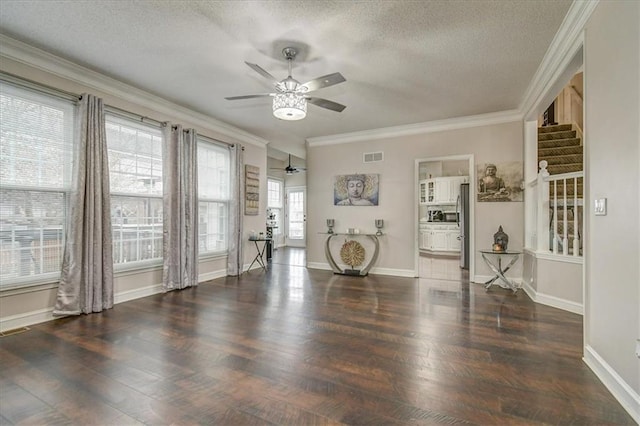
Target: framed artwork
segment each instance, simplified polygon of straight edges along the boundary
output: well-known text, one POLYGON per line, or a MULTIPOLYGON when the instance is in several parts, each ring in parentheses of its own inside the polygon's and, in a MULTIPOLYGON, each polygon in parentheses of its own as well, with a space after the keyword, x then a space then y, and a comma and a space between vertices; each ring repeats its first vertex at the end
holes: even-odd
POLYGON ((260 171, 259 167, 250 165, 245 165, 245 215, 259 215, 259 187, 260 182, 259 175, 260 171))
POLYGON ((491 163, 478 164, 477 169, 477 180, 478 184, 477 193, 477 202, 498 202, 523 201, 523 162, 513 161, 515 162, 491 163))
POLYGON ((379 174, 352 174, 350 175, 339 175, 334 178, 334 205, 339 206, 378 206, 379 190, 379 174))

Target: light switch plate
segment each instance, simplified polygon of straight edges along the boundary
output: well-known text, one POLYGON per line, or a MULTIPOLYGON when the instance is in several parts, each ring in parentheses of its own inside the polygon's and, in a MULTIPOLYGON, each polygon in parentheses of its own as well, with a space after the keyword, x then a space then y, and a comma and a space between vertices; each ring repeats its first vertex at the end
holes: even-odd
POLYGON ((594 211, 595 215, 606 215, 607 211, 607 199, 605 198, 601 198, 599 199, 595 199, 594 202, 594 211))

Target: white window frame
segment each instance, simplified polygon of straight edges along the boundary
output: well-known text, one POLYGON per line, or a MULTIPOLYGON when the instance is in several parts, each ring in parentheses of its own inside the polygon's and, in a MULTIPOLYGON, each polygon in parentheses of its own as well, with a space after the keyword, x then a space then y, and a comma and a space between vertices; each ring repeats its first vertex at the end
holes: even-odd
MULTIPOLYGON (((163 136, 159 127, 107 112, 105 116, 107 129, 107 143, 110 165, 112 224, 114 270, 119 271, 162 264, 162 236, 163 232, 162 215, 163 202, 162 183, 162 152, 163 136), (153 150, 156 156, 130 151, 123 151, 114 147, 114 141, 109 142, 110 126, 121 126, 127 130, 152 135, 153 150), (131 171, 122 171, 113 166, 115 152, 124 155, 118 160, 126 163, 135 170, 131 171), (126 189, 114 184, 114 179, 121 178, 136 176, 135 184, 126 189), (125 200, 129 206, 136 205, 144 213, 136 215, 138 208, 127 208, 124 204, 125 200), (136 170, 145 166, 150 173, 141 173, 136 170)), ((137 145, 145 142, 135 139, 137 145)))
POLYGON ((284 213, 284 190, 285 192, 284 182, 280 179, 269 177, 267 179, 267 209, 273 209, 277 211, 276 220, 276 227, 273 232, 274 237, 282 235, 283 233, 284 219, 283 221, 284 213), (279 187, 279 200, 273 203, 273 199, 269 195, 271 191, 269 187, 271 183, 276 183, 279 187))
POLYGON ((198 176, 198 236, 199 258, 213 257, 227 253, 229 241, 229 210, 231 194, 230 184, 231 180, 231 158, 228 146, 220 144, 203 136, 198 136, 198 165, 199 169, 198 176), (215 167, 215 177, 202 178, 201 166, 206 150, 222 155, 225 164, 221 167, 215 167), (207 229, 208 219, 202 216, 203 211, 209 212, 211 208, 218 211, 217 215, 210 216, 219 222, 212 228, 216 231, 211 232, 207 229), (219 187, 212 193, 204 189, 212 184, 219 187), (212 237, 214 241, 212 249, 208 249, 208 241, 212 237))
MULTIPOLYGON (((0 180, 1 188, 9 198, 17 197, 21 193, 30 193, 29 198, 53 196, 61 196, 62 202, 51 211, 47 209, 47 205, 35 203, 30 211, 9 212, 6 208, 14 210, 20 206, 2 203, 0 215, 0 228, 2 232, 2 245, 0 249, 0 290, 16 289, 49 283, 59 280, 67 222, 69 198, 72 184, 71 179, 74 154, 73 134, 75 125, 76 101, 64 96, 60 96, 40 90, 36 87, 28 87, 2 79, 1 83, 3 96, 30 101, 42 108, 50 108, 58 110, 63 115, 62 120, 57 122, 57 133, 47 131, 38 135, 28 131, 14 130, 4 118, 0 124, 2 130, 1 151, 2 167, 8 167, 10 173, 0 180), (41 142, 45 145, 33 147, 32 157, 20 156, 15 146, 9 142, 13 137, 15 143, 22 138, 28 138, 31 143, 41 142), (45 177, 39 174, 47 167, 46 160, 41 157, 48 151, 61 156, 62 161, 56 160, 54 167, 47 170, 60 178, 57 184, 50 176, 45 177), (15 175, 21 171, 16 161, 35 162, 36 167, 22 167, 31 179, 26 179, 22 182, 16 182, 15 175), (22 222, 18 221, 17 216, 23 217, 22 222)), ((25 126, 32 127, 25 118, 25 126)))

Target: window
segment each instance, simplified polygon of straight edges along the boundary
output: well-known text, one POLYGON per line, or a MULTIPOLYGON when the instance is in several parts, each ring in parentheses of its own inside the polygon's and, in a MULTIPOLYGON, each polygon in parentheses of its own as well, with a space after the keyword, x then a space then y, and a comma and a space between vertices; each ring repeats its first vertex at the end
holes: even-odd
POLYGON ((62 258, 69 193, 71 189, 73 150, 73 127, 75 111, 75 102, 21 88, 5 82, 0 82, 0 288, 5 288, 59 279, 62 258))
POLYGON ((199 216, 198 230, 199 234, 199 253, 203 254, 219 252, 227 251, 228 231, 228 218, 230 194, 230 158, 229 149, 225 146, 221 146, 211 143, 199 138, 198 145, 198 182, 199 216))
POLYGON ((113 256, 115 265, 144 261, 158 260, 162 259, 162 197, 162 134, 159 128, 108 114, 106 118, 106 130, 109 161, 113 238, 113 256))
POLYGON ((283 185, 282 181, 269 178, 267 180, 267 219, 270 224, 274 225, 273 234, 274 237, 279 236, 282 232, 282 218, 283 196, 283 185))

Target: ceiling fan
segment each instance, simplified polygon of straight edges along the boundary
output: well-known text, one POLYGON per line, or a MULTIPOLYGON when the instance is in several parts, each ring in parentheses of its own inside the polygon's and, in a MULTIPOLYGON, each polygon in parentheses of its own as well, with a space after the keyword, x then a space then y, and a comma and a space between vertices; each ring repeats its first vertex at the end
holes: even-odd
POLYGON ((301 171, 306 171, 306 168, 300 167, 296 167, 291 165, 291 154, 289 154, 289 164, 284 168, 271 168, 271 170, 284 170, 287 175, 291 175, 297 173, 301 171))
POLYGON ((307 96, 308 93, 347 81, 340 73, 329 74, 301 84, 291 76, 292 72, 292 64, 298 51, 292 47, 285 47, 282 52, 288 63, 288 77, 281 81, 276 80, 272 75, 256 64, 244 62, 255 71, 272 82, 275 88, 275 93, 266 93, 240 96, 226 97, 227 100, 236 100, 265 97, 273 97, 272 107, 274 116, 284 120, 299 120, 305 118, 308 103, 337 112, 342 112, 347 106, 325 99, 307 96))

